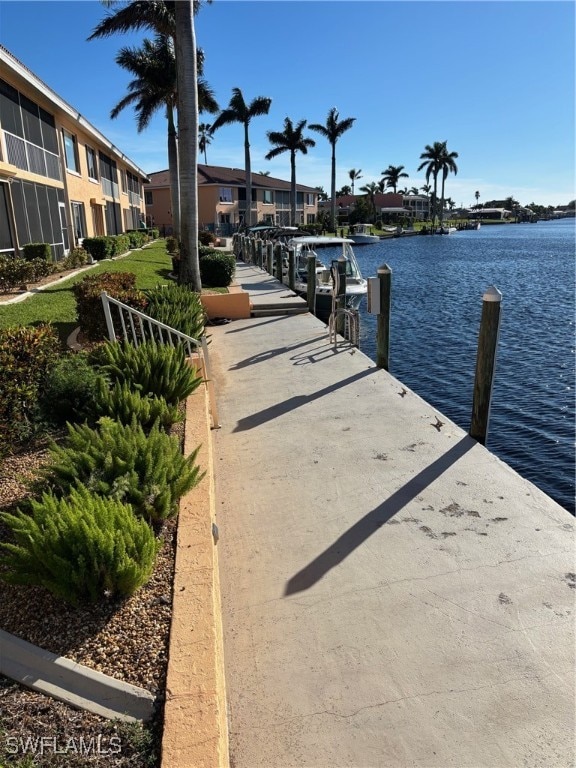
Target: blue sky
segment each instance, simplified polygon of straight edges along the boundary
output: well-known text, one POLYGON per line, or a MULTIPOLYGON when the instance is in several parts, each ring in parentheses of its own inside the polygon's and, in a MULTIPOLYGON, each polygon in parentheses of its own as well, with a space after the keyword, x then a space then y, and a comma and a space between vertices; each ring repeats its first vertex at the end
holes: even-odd
MULTIPOLYGON (((222 108, 227 106, 233 86, 241 88, 247 102, 260 95, 272 97, 270 115, 253 119, 250 131, 253 170, 289 179, 289 156, 284 154, 270 163, 263 158, 270 148, 265 132, 282 129, 284 117, 323 124, 329 109, 336 105, 341 117, 356 117, 355 125, 337 144, 337 187, 349 183, 348 169, 362 169, 359 185, 378 180, 387 165, 405 165, 407 187, 423 185, 425 178, 417 170, 425 144, 447 140, 449 150, 458 152, 458 174, 447 181, 446 193, 459 205, 472 205, 476 189, 482 201, 513 195, 520 203, 565 204, 575 197, 575 3, 551 1, 457 0, 343 1, 215 0, 197 16, 197 38, 206 55, 205 74, 222 108)), ((88 35, 107 11, 101 3, 87 0, 65 2, 0 0, 0 42, 147 172, 167 168, 165 119, 160 113, 145 133, 137 134, 131 110, 112 122, 108 112, 125 94, 129 76, 113 62, 120 46, 138 45, 146 33, 86 42, 88 35)), ((330 146, 320 135, 309 131, 317 146, 297 158, 298 182, 330 189, 330 146)), ((220 129, 208 149, 208 163, 242 169, 244 161, 242 128, 237 124, 220 129)))

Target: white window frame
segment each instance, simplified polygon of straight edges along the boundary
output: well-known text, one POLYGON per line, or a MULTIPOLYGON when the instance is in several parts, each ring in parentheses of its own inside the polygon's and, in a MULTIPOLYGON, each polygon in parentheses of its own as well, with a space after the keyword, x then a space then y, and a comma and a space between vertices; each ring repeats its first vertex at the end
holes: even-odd
POLYGON ((80 170, 78 154, 78 144, 76 136, 67 130, 63 128, 62 132, 64 148, 64 157, 67 170, 75 174, 80 175, 80 170), (71 139, 74 158, 74 167, 69 167, 69 158, 68 149, 66 141, 67 138, 71 139))

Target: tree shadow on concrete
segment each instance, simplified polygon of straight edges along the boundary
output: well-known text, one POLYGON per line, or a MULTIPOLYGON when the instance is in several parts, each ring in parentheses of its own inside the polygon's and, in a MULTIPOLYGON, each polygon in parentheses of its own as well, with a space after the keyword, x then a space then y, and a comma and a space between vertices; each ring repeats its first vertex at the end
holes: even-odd
POLYGON ((314 393, 303 395, 298 395, 290 398, 281 403, 276 404, 256 413, 239 420, 233 431, 235 433, 255 428, 263 424, 288 413, 300 407, 340 389, 380 370, 374 366, 339 381, 314 393))
POLYGON ((284 596, 288 596, 308 589, 318 582, 332 569, 337 566, 350 554, 361 545, 404 507, 477 444, 471 437, 466 436, 440 457, 419 473, 382 503, 359 520, 311 562, 291 578, 286 584, 284 596))

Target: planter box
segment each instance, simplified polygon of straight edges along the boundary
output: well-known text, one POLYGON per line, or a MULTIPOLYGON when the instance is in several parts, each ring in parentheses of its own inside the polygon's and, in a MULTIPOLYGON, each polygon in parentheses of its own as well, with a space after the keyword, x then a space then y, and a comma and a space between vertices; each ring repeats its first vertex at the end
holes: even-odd
POLYGON ((228 294, 201 294, 201 300, 202 304, 207 314, 210 319, 218 318, 241 319, 250 317, 251 308, 249 294, 239 286, 235 285, 231 285, 228 290, 228 294))

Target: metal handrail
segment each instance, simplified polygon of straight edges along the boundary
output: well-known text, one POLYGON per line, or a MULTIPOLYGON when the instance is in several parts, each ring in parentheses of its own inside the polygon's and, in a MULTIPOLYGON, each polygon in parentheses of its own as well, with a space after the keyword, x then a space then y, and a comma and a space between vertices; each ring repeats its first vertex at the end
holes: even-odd
POLYGON ((209 403, 212 421, 212 428, 216 429, 220 427, 213 381, 210 368, 207 340, 205 334, 199 339, 191 337, 131 307, 108 295, 105 290, 100 295, 102 301, 108 334, 110 341, 116 341, 118 337, 115 328, 110 305, 115 305, 119 310, 118 314, 124 340, 131 341, 136 346, 147 337, 162 344, 167 344, 173 347, 177 344, 184 344, 188 358, 196 351, 199 355, 203 371, 204 380, 208 390, 209 403), (124 312, 128 315, 128 324, 124 312), (137 326, 140 332, 140 338, 137 330, 137 326))

